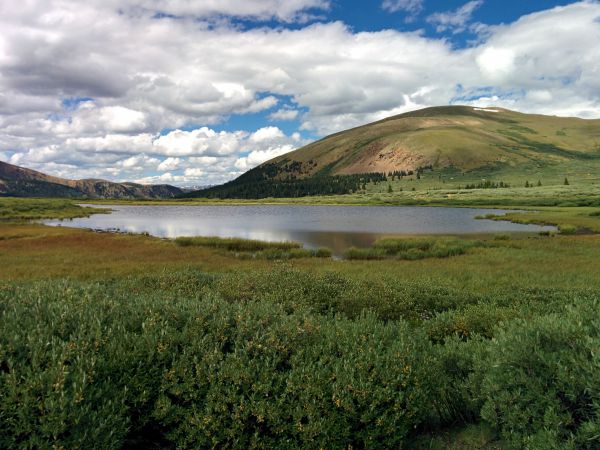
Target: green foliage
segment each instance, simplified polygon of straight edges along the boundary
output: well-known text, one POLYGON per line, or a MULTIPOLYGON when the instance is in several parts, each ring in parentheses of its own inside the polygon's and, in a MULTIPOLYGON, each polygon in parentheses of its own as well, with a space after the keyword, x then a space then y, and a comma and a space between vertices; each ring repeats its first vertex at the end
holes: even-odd
POLYGON ((481 395, 484 400, 482 416, 500 430, 504 438, 516 448, 571 448, 592 449, 600 447, 600 334, 599 299, 582 298, 562 313, 538 317, 530 321, 516 320, 500 331, 495 340, 490 343, 487 357, 479 368, 482 381, 481 395))
POLYGON ((558 226, 559 233, 563 235, 572 235, 576 233, 578 229, 576 226, 571 225, 567 224, 563 224, 558 226))
POLYGON ((67 219, 79 217, 86 217, 94 213, 99 213, 106 212, 109 210, 79 206, 71 200, 63 199, 52 199, 22 198, 0 197, 0 220, 5 221, 45 219, 67 219))
POLYGON ((273 303, 228 303, 208 293, 193 300, 152 291, 130 301, 130 289, 115 289, 115 285, 80 285, 55 282, 3 289, 0 295, 0 393, 0 448, 121 448, 129 440, 139 439, 148 428, 159 432, 159 437, 180 447, 304 447, 317 444, 330 447, 400 447, 410 432, 427 418, 435 389, 436 362, 427 337, 404 323, 385 324, 369 313, 352 320, 316 315, 300 307, 291 313, 273 303))
POLYGON ((174 240, 176 245, 184 247, 197 246, 224 249, 230 251, 258 251, 270 249, 285 250, 297 249, 301 248, 301 244, 294 242, 272 242, 234 238, 204 237, 179 237, 174 240))
POLYGON ((323 258, 327 258, 331 257, 331 250, 326 248, 310 249, 306 249, 302 248, 301 244, 294 242, 272 242, 234 238, 202 237, 179 237, 174 240, 175 244, 182 247, 191 247, 195 246, 213 248, 223 249, 230 252, 240 252, 235 255, 242 259, 259 259, 274 260, 304 258, 316 257, 323 258))
MULTIPOLYGON (((478 184, 472 183, 474 184, 467 184, 464 189, 492 189, 505 188, 509 188, 510 186, 509 184, 502 181, 498 182, 494 182, 490 180, 485 180, 485 181, 477 183, 478 184)), ((525 186, 528 187, 528 185, 525 186)))
POLYGON ((237 199, 288 198, 294 198, 308 196, 333 195, 341 195, 354 193, 364 188, 366 183, 376 183, 387 180, 386 175, 382 173, 369 173, 349 175, 330 175, 326 173, 308 178, 297 178, 293 173, 281 178, 281 173, 286 173, 285 169, 273 164, 267 164, 250 170, 238 178, 225 184, 181 195, 181 198, 204 198, 237 199))
POLYGON ((469 249, 483 245, 481 242, 472 240, 436 238, 417 238, 399 239, 385 238, 375 242, 371 248, 350 248, 344 254, 344 258, 352 260, 373 260, 389 258, 408 260, 415 260, 427 258, 443 258, 465 254, 469 249))

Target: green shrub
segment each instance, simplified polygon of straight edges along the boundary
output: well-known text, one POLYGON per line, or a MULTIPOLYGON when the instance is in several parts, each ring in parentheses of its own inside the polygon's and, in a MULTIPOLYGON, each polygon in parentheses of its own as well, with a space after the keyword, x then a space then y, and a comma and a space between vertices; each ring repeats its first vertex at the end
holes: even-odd
POLYGON ((350 247, 345 251, 343 255, 345 259, 352 260, 378 260, 386 258, 387 254, 383 250, 372 248, 362 248, 350 247))
POLYGON ((175 244, 182 247, 195 246, 214 248, 224 249, 228 251, 239 251, 244 252, 270 250, 288 250, 301 248, 301 244, 294 242, 271 242, 233 238, 205 237, 179 237, 174 240, 175 244))
POLYGON ((257 304, 250 308, 237 305, 210 308, 190 322, 184 333, 205 338, 192 340, 165 378, 154 416, 170 430, 168 436, 181 448, 225 447, 245 448, 370 447, 398 448, 406 437, 428 414, 433 392, 433 369, 435 365, 426 336, 409 329, 405 324, 383 325, 373 316, 365 316, 353 321, 296 314, 289 315, 272 306, 257 304))
POLYGON ((456 336, 466 339, 474 335, 478 335, 490 338, 493 336, 494 330, 501 322, 509 320, 519 315, 519 309, 513 306, 502 306, 491 304, 487 301, 472 305, 466 305, 459 309, 455 309, 440 312, 433 318, 424 324, 424 328, 432 341, 437 342, 443 342, 447 337, 456 336))
POLYGON ((535 318, 529 321, 517 319, 500 331, 496 340, 492 341, 489 350, 489 356, 479 368, 482 380, 481 393, 484 403, 481 416, 499 429, 505 439, 516 448, 580 448, 591 449, 600 447, 600 322, 600 303, 598 299, 583 298, 565 312, 535 318))
POLYGON ((565 224, 558 226, 559 233, 563 235, 572 235, 576 233, 578 229, 576 226, 565 224))
MULTIPOLYGON (((153 430, 153 438, 178 447, 309 447, 315 445, 334 447, 401 447, 408 434, 428 418, 433 395, 440 390, 436 362, 427 335, 403 322, 384 323, 373 314, 362 314, 353 319, 315 314, 312 309, 297 304, 293 310, 271 302, 227 302, 209 292, 191 299, 183 298, 179 289, 136 289, 135 279, 122 282, 89 284, 46 282, 0 289, 0 448, 120 448, 144 438, 146 430, 153 430)), ((213 282, 189 271, 180 278, 195 281, 203 293, 213 282)))
POLYGON ((469 249, 483 245, 481 242, 472 240, 437 238, 408 238, 404 239, 390 238, 384 238, 376 241, 371 248, 350 248, 344 254, 344 258, 352 260, 373 260, 389 258, 408 260, 417 260, 427 258, 443 258, 465 254, 469 249))
POLYGON ((332 255, 332 251, 328 248, 320 247, 314 251, 314 256, 320 258, 330 258, 332 255))
POLYGON ((176 312, 168 304, 160 305, 160 313, 153 302, 129 305, 123 293, 117 301, 99 286, 84 288, 65 283, 40 283, 31 288, 4 290, 0 298, 2 306, 0 318, 0 393, 0 448, 120 448, 127 435, 145 426, 166 363, 171 358, 169 348, 177 335, 169 332, 168 321, 162 317, 176 312))
POLYGON ((458 423, 471 423, 479 420, 479 413, 482 405, 476 388, 480 383, 475 381, 477 364, 485 357, 485 352, 488 345, 488 341, 478 336, 474 336, 466 341, 461 337, 451 335, 445 338, 444 342, 434 346, 434 352, 436 361, 439 366, 439 373, 437 389, 432 405, 431 416, 427 422, 430 427, 443 425, 454 425, 458 423))

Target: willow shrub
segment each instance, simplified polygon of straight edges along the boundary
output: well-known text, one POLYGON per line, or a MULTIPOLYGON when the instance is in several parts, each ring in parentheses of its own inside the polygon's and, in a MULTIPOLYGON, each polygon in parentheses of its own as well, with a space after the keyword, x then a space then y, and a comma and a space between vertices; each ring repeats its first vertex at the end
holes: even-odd
POLYGON ((189 322, 184 331, 190 342, 164 378, 162 393, 156 408, 156 418, 169 429, 168 437, 182 447, 201 448, 219 446, 242 448, 320 448, 374 447, 393 448, 401 446, 408 433, 427 417, 434 392, 436 366, 430 344, 423 334, 410 329, 404 324, 384 325, 373 316, 363 316, 355 321, 296 313, 291 315, 265 304, 225 306, 217 301, 189 322))
POLYGON ((165 293, 136 291, 131 281, 125 290, 109 283, 84 285, 68 282, 46 282, 25 286, 1 286, 0 300, 0 448, 120 448, 150 429, 178 447, 329 447, 396 447, 430 415, 430 406, 441 381, 428 336, 402 322, 385 324, 373 315, 363 314, 352 320, 340 317, 318 315, 300 306, 290 313, 285 307, 268 302, 228 302, 209 292, 188 300, 175 291, 165 293))
POLYGON ((484 246, 485 244, 476 240, 441 238, 386 238, 378 240, 369 248, 349 248, 344 254, 344 258, 352 260, 374 260, 390 258, 404 260, 416 260, 428 258, 445 258, 453 256, 463 255, 471 248, 484 246))
POLYGON ((481 398, 485 401, 481 413, 482 417, 494 425, 514 448, 547 449, 569 448, 600 449, 600 302, 597 297, 583 297, 562 313, 536 317, 528 321, 520 319, 511 322, 500 330, 488 349, 488 355, 479 367, 481 383, 481 398))

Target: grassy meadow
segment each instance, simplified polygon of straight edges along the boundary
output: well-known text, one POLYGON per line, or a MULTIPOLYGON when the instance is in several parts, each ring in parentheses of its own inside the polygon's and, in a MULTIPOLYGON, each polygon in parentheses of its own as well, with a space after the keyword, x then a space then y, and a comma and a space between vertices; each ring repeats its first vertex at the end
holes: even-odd
POLYGON ((201 238, 160 239, 144 235, 102 233, 30 223, 30 218, 86 216, 90 212, 69 201, 0 198, 0 448, 240 448, 591 449, 600 448, 600 240, 600 193, 590 184, 582 188, 565 186, 458 191, 455 198, 445 191, 408 190, 330 198, 295 199, 287 202, 334 204, 441 204, 467 206, 476 205, 528 208, 510 219, 561 226, 556 233, 404 238, 381 240, 370 249, 355 249, 343 260, 332 259, 326 250, 307 252, 294 243, 272 244, 231 239, 201 238))

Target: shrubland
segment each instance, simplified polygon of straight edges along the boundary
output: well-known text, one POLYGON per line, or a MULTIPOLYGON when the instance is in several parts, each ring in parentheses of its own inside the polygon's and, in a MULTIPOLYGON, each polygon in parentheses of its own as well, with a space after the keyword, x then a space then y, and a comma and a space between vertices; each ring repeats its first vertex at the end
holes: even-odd
MULTIPOLYGON (((295 245, 194 238, 177 242, 138 235, 107 234, 30 224, 1 223, 0 228, 0 448, 344 448, 595 449, 600 447, 600 289, 598 285, 600 238, 586 234, 403 238, 378 241, 370 251, 382 252, 382 260, 345 260, 286 257, 292 252, 304 251, 295 245)), ((596 209, 578 208, 529 214, 552 214, 562 223, 589 229, 597 220, 596 209)))

